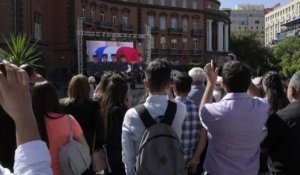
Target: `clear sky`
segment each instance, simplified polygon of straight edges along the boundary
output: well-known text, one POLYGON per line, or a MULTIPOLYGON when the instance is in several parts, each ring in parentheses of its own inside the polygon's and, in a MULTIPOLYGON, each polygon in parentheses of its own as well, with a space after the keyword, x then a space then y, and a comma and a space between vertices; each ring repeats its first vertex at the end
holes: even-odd
POLYGON ((266 7, 264 8, 272 7, 276 4, 278 3, 282 3, 280 4, 283 5, 291 1, 292 0, 219 0, 221 3, 221 8, 229 8, 233 9, 237 6, 235 5, 242 4, 262 4, 266 7))

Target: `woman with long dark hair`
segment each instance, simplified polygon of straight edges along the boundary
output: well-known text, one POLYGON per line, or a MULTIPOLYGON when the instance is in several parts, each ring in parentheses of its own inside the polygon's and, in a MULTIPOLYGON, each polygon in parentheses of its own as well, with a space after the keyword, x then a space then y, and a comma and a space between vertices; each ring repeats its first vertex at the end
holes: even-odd
POLYGON ((109 78, 109 82, 105 90, 105 92, 101 97, 101 111, 104 123, 104 142, 107 146, 108 160, 111 167, 112 172, 111 174, 117 175, 121 175, 125 174, 125 170, 124 165, 122 161, 122 154, 121 156, 122 150, 121 141, 122 125, 125 113, 131 105, 131 100, 130 90, 128 85, 126 81, 118 74, 114 74, 109 78))
MULTIPOLYGON (((262 85, 264 93, 266 94, 265 97, 268 101, 269 105, 269 114, 275 113, 279 110, 284 108, 289 104, 289 100, 287 98, 282 81, 279 74, 278 73, 273 71, 269 71, 263 76, 262 81, 262 85)), ((267 163, 268 155, 264 153, 261 153, 260 158, 260 165, 259 174, 264 174, 268 172, 268 168, 267 163)))
MULTIPOLYGON (((69 141, 69 122, 68 124, 69 116, 62 113, 57 93, 54 86, 48 82, 44 81, 35 84, 32 89, 32 103, 33 109, 38 125, 39 132, 43 141, 45 141, 48 145, 52 161, 51 162, 51 166, 54 175, 60 175, 59 159, 59 155, 61 148, 61 146, 66 145, 69 141)), ((82 130, 80 126, 75 119, 71 116, 72 121, 73 133, 73 139, 83 144, 84 145, 88 146, 83 134, 82 130)))
POLYGON ((273 71, 269 71, 263 76, 262 81, 264 91, 266 95, 266 97, 269 103, 269 112, 270 114, 276 112, 281 109, 282 109, 289 104, 286 94, 284 91, 284 87, 282 83, 282 81, 279 74, 278 73, 273 71))

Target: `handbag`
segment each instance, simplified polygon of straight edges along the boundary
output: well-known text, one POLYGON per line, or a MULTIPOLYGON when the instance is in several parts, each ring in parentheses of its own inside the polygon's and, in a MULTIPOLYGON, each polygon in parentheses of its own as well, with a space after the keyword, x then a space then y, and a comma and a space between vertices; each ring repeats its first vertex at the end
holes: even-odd
POLYGON ((96 172, 96 174, 104 174, 105 170, 107 169, 110 174, 111 172, 111 168, 110 168, 108 160, 107 155, 106 145, 103 145, 102 148, 95 150, 95 143, 96 137, 96 133, 95 131, 93 143, 92 163, 94 172, 96 172))
POLYGON ((69 133, 69 143, 68 143, 61 148, 59 155, 59 162, 61 173, 63 175, 76 175, 81 174, 90 167, 91 159, 90 153, 88 147, 73 139, 73 131, 72 120, 70 115, 68 115, 69 133))

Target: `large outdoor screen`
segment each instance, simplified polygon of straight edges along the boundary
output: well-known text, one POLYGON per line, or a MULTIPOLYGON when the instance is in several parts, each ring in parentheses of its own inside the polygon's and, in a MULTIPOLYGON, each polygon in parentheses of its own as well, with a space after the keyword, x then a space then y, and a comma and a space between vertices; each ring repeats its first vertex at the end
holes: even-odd
POLYGON ((136 43, 135 47, 133 42, 129 42, 107 41, 102 41, 88 40, 87 42, 86 40, 86 45, 88 58, 88 62, 100 63, 105 62, 117 62, 136 63, 140 63, 142 60, 142 48, 140 43, 136 43))

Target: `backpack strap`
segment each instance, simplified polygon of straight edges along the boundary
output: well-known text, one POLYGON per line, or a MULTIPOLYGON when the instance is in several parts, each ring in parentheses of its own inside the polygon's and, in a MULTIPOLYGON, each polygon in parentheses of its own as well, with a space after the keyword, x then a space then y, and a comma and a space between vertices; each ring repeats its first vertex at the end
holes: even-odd
POLYGON ((163 118, 161 122, 167 124, 171 126, 175 117, 175 116, 177 109, 177 105, 176 103, 169 100, 168 101, 168 105, 165 113, 163 118))
POLYGON ((153 125, 157 123, 151 116, 147 109, 146 108, 143 104, 141 104, 137 106, 136 105, 135 109, 139 115, 146 129, 147 129, 153 125))
POLYGON ((69 131, 69 141, 72 141, 73 139, 73 131, 72 120, 70 115, 67 115, 68 119, 69 131))

